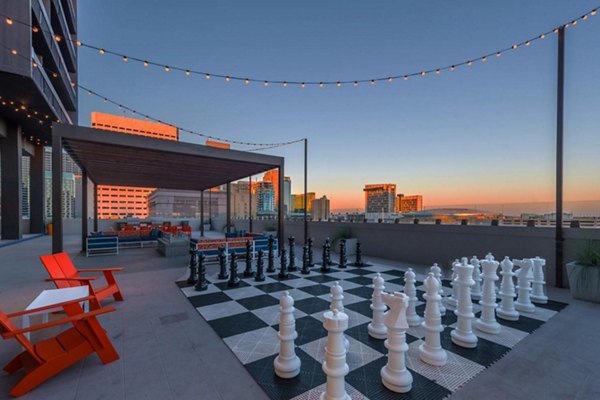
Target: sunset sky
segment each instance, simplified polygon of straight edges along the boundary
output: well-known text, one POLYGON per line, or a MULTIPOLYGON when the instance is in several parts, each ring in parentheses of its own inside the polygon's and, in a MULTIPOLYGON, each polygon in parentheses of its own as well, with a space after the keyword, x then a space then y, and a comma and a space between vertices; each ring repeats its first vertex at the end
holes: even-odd
MULTIPOLYGON (((423 194, 425 205, 548 201, 553 199, 556 115, 556 35, 550 35, 543 40, 452 72, 368 85, 318 88, 229 82, 149 68, 83 48, 79 48, 79 83, 140 111, 181 126, 225 138, 256 142, 279 142, 307 137, 309 141, 309 190, 332 199, 332 208, 362 208, 364 183, 396 183, 401 194, 423 194)), ((485 2, 479 1, 299 1, 213 1, 104 0, 79 2, 79 37, 81 41, 143 59, 222 74, 272 80, 309 81, 366 79, 411 73, 463 62, 531 38, 578 17, 596 7, 598 0, 570 2, 555 0, 485 2)), ((565 199, 570 200, 600 200, 600 39, 600 14, 566 30, 565 145, 565 199)), ((286 174, 292 177, 293 192, 302 192, 303 146, 299 144, 264 152, 286 157, 286 174)), ((121 113, 116 107, 80 92, 80 124, 88 125, 91 111, 121 113)), ((204 140, 184 133, 180 139, 197 143, 204 140)))

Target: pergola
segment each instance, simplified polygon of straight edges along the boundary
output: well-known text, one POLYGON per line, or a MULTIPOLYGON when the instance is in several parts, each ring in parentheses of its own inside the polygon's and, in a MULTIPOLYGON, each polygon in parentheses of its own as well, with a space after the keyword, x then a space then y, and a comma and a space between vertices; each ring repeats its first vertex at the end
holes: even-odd
MULTIPOLYGON (((62 124, 54 124, 52 128, 52 199, 62 199, 63 184, 62 158, 63 148, 82 169, 82 248, 84 248, 88 229, 88 186, 88 179, 95 185, 133 186, 202 191, 270 170, 278 169, 279 187, 283 189, 284 171, 284 159, 280 157, 182 142, 126 134, 85 127, 62 124)), ((54 254, 63 251, 62 202, 54 200, 52 204, 53 226, 52 250, 54 254)), ((283 244, 284 233, 283 222, 283 195, 278 197, 278 239, 283 244)), ((228 190, 227 203, 227 228, 230 224, 230 198, 228 190)), ((97 228, 97 212, 94 211, 94 224, 97 228)))

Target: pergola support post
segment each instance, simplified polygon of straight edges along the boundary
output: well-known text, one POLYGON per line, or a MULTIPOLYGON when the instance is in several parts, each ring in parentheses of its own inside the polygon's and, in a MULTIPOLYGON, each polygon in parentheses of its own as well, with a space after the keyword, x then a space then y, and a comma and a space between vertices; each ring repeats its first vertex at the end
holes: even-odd
POLYGON ((230 229, 231 227, 231 182, 226 183, 226 231, 227 233, 231 233, 230 229))
POLYGON ((564 260, 563 249, 564 244, 563 231, 563 142, 564 112, 564 60, 565 38, 565 27, 559 28, 558 35, 557 86, 557 112, 556 155, 556 213, 555 236, 555 285, 560 288, 564 288, 563 281, 563 264, 564 260))
POLYGON ((284 194, 283 196, 284 188, 284 167, 283 160, 281 164, 278 168, 278 183, 279 187, 278 196, 278 249, 280 255, 282 249, 285 244, 284 227, 284 194))
POLYGON ((201 190, 200 195, 200 236, 203 237, 204 237, 204 190, 201 190))
POLYGON ((63 181, 62 154, 62 137, 59 135, 53 135, 52 148, 52 220, 53 224, 52 245, 52 253, 58 253, 63 251, 63 247, 62 204, 63 181))
POLYGON ((84 253, 87 251, 88 220, 88 181, 87 172, 84 170, 82 170, 82 199, 81 197, 82 204, 81 227, 81 235, 82 243, 81 252, 84 253))

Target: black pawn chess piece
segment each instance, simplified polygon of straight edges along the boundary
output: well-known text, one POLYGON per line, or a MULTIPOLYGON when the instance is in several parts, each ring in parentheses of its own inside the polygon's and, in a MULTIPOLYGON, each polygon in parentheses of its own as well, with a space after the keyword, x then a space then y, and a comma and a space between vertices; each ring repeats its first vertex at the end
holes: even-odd
POLYGON ((287 269, 287 256, 286 249, 282 247, 281 252, 280 267, 280 271, 278 275, 279 279, 287 279, 289 276, 287 269))
POLYGON ((339 268, 343 269, 348 267, 347 266, 346 247, 346 240, 341 238, 340 243, 340 253, 339 268))
POLYGON ((208 284, 206 280, 205 254, 201 253, 198 256, 198 278, 194 288, 197 291, 203 291, 207 289, 208 288, 208 284))
POLYGON ((257 256, 257 268, 255 276, 255 281, 261 282, 265 280, 265 276, 263 272, 264 268, 263 257, 263 250, 259 250, 257 256))
POLYGON ((327 261, 327 265, 331 265, 332 264, 331 257, 331 243, 329 238, 327 237, 324 244, 325 248, 325 257, 327 261))
POLYGON ((227 285, 229 287, 236 287, 240 285, 240 279, 238 276, 237 266, 236 253, 231 251, 230 256, 231 261, 230 266, 230 276, 227 285))
POLYGON ((245 269, 243 275, 245 277, 250 277, 254 276, 254 272, 252 270, 252 245, 250 240, 249 239, 246 243, 245 265, 245 269))
POLYGON ((298 268, 296 267, 295 262, 295 238, 292 236, 288 238, 289 246, 289 262, 288 271, 292 272, 297 271, 298 268))
POLYGON ((269 273, 276 272, 275 266, 274 263, 274 253, 273 249, 274 245, 274 237, 269 235, 268 240, 268 259, 267 272, 269 273))
POLYGON ((218 248, 218 257, 220 269, 220 271, 218 275, 218 279, 228 279, 229 277, 227 270, 225 249, 223 245, 218 248))
POLYGON ((308 240, 308 261, 309 267, 314 267, 313 247, 313 239, 309 237, 308 240))
POLYGON ((304 245, 306 246, 303 246, 303 252, 302 265, 301 274, 310 274, 310 270, 308 256, 308 245, 304 245))
POLYGON ((188 284, 194 284, 196 281, 197 256, 197 250, 195 249, 190 249, 190 260, 189 267, 190 273, 188 278, 187 281, 188 284))
POLYGON ((356 255, 356 260, 354 265, 359 267, 363 266, 362 258, 362 254, 361 245, 359 241, 357 241, 356 246, 356 252, 355 257, 356 255))
POLYGON ((330 271, 329 264, 327 257, 327 248, 326 243, 323 247, 322 262, 321 272, 328 272, 330 271))

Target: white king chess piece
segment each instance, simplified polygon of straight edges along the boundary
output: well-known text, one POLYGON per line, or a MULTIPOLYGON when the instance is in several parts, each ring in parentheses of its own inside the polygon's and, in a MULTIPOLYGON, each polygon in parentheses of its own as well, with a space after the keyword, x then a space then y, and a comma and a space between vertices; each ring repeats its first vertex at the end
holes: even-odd
POLYGON ((325 359, 322 365, 322 369, 327 377, 326 390, 320 395, 320 400, 350 400, 350 396, 345 392, 345 377, 349 371, 349 367, 346 361, 346 349, 343 342, 344 332, 348 326, 348 316, 344 313, 334 309, 324 313, 323 320, 323 327, 328 331, 327 342, 325 349, 325 359))
POLYGON ((416 276, 412 268, 408 268, 404 276, 405 285, 404 288, 404 292, 409 298, 409 303, 408 307, 406 311, 406 318, 409 325, 413 327, 420 326, 422 321, 420 316, 416 312, 417 292, 415 284, 416 280, 416 276))
POLYGON ((442 286, 441 269, 436 262, 430 269, 431 270, 429 271, 433 273, 439 284, 440 305, 439 307, 441 316, 445 316, 446 312, 446 309, 443 304, 444 292, 442 286))
POLYGON ((280 320, 278 336, 280 340, 280 350, 279 354, 274 361, 274 366, 275 374, 281 378, 287 379, 296 377, 300 372, 301 362, 295 353, 294 341, 298 335, 295 329, 294 306, 293 308, 294 301, 287 291, 280 297, 280 320))
POLYGON ((406 341, 406 331, 409 326, 406 319, 406 310, 409 304, 409 298, 405 294, 398 292, 392 294, 382 293, 383 300, 391 308, 385 315, 385 323, 388 329, 388 337, 385 342, 385 346, 388 350, 388 359, 387 363, 380 371, 383 385, 390 390, 399 393, 404 393, 409 392, 412 388, 413 377, 406 367, 405 353, 409 350, 406 341))
POLYGON ((546 264, 546 260, 537 256, 533 259, 533 276, 532 289, 531 300, 535 303, 541 304, 545 304, 548 302, 548 298, 544 292, 544 287, 546 283, 544 279, 544 268, 546 264))
POLYGON ((482 298, 479 303, 482 306, 481 317, 475 321, 475 327, 481 331, 492 334, 498 334, 501 330, 501 325, 496 321, 495 314, 495 310, 497 306, 496 301, 495 282, 499 279, 497 275, 497 269, 499 265, 497 261, 485 259, 481 263, 483 271, 483 293, 482 298))
POLYGON ((464 258, 461 265, 457 265, 455 268, 457 272, 457 277, 454 284, 459 286, 459 295, 457 307, 455 314, 457 317, 457 323, 456 328, 451 331, 451 339, 453 343, 459 346, 467 348, 472 348, 476 347, 478 341, 477 337, 472 331, 472 321, 474 318, 473 307, 470 293, 470 289, 474 282, 472 278, 473 266, 467 263, 467 259, 464 258))
POLYGON ((424 296, 426 300, 426 307, 424 313, 424 321, 422 325, 426 331, 425 342, 419 346, 419 354, 422 361, 428 364, 436 366, 442 366, 446 364, 447 360, 447 352, 442 348, 440 335, 444 328, 441 322, 441 317, 439 307, 441 298, 438 291, 440 284, 431 271, 423 282, 427 293, 424 296))
POLYGON ((382 298, 382 294, 385 289, 383 276, 382 278, 379 272, 373 279, 373 286, 372 303, 370 307, 372 311, 372 322, 368 324, 368 332, 370 336, 376 339, 385 339, 387 336, 387 328, 384 323, 384 315, 386 308, 382 298))

